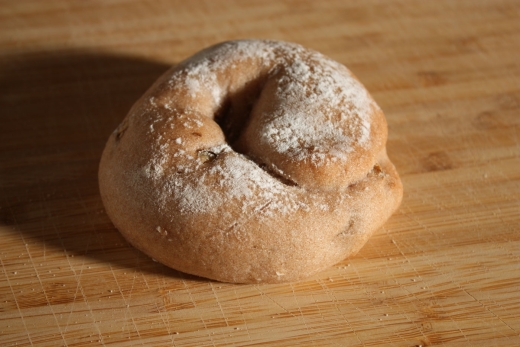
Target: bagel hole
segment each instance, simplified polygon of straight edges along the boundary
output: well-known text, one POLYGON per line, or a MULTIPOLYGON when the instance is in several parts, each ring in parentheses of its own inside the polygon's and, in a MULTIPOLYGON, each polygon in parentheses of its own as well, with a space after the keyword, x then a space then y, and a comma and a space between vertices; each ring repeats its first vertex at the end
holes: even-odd
POLYGON ((238 141, 244 129, 248 125, 251 115, 251 113, 259 97, 266 78, 261 78, 249 82, 235 91, 228 94, 221 103, 214 116, 214 120, 220 127, 225 135, 226 141, 235 151, 247 155, 238 143, 238 141))
POLYGON ((290 179, 283 176, 269 165, 250 155, 247 150, 247 143, 240 137, 251 119, 251 114, 260 96, 266 81, 266 76, 251 81, 235 91, 228 94, 221 103, 214 116, 214 120, 220 127, 224 133, 227 144, 235 151, 244 155, 259 166, 264 171, 277 180, 288 186, 298 186, 298 184, 290 179))

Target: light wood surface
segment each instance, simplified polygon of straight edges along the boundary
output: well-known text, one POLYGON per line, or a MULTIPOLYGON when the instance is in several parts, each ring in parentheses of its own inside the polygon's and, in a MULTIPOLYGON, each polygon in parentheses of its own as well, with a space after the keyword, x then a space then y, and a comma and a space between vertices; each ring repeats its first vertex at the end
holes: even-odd
POLYGON ((520 2, 514 1, 148 1, 1 1, 0 6, 0 346, 442 346, 520 346, 520 2), (362 81, 386 113, 389 126, 388 153, 401 174, 405 191, 402 208, 373 236, 359 254, 304 282, 278 285, 236 285, 214 282, 179 273, 152 261, 126 243, 104 213, 97 186, 97 166, 104 143, 136 99, 166 68, 204 47, 220 41, 248 37, 291 40, 320 51, 347 65, 362 81))

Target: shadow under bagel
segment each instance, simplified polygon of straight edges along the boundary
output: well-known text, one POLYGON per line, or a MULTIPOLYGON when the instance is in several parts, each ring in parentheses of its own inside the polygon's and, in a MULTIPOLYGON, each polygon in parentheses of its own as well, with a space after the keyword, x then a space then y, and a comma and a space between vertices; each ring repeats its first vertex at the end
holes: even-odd
POLYGON ((106 214, 99 193, 97 173, 101 154, 108 138, 136 101, 170 65, 134 57, 80 50, 24 52, 0 57, 0 101, 2 112, 0 118, 2 122, 0 148, 0 186, 3 197, 0 207, 0 229, 22 238, 24 243, 33 249, 52 249, 61 257, 80 256, 121 268, 136 268, 143 271, 176 277, 198 279, 194 276, 180 273, 156 262, 129 245, 115 228, 106 214))

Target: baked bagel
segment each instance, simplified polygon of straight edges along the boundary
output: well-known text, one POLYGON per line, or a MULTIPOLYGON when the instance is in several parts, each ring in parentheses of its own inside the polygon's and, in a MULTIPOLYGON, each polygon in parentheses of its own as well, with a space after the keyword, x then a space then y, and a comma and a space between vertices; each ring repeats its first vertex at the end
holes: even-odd
POLYGON ((402 198, 402 185, 395 169, 386 154, 387 125, 383 113, 358 80, 342 65, 314 51, 292 43, 258 40, 241 40, 221 43, 203 50, 167 71, 134 105, 127 116, 110 137, 102 156, 99 171, 100 191, 107 213, 115 225, 130 243, 161 263, 184 272, 221 281, 243 283, 295 281, 312 275, 356 253, 374 231, 382 225, 397 208, 402 198))

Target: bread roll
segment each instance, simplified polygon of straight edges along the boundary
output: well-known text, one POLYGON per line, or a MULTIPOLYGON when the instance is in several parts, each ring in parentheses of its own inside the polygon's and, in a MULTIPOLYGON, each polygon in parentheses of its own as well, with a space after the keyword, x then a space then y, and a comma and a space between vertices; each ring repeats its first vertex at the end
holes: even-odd
POLYGON ((383 113, 362 85, 346 67, 317 52, 292 43, 258 40, 241 40, 221 43, 203 50, 169 70, 140 98, 108 140, 99 167, 100 192, 107 212, 114 224, 130 243, 161 263, 180 271, 224 282, 246 283, 298 281, 314 274, 356 253, 375 230, 381 226, 399 206, 402 196, 402 184, 396 171, 386 154, 387 125, 383 113))

